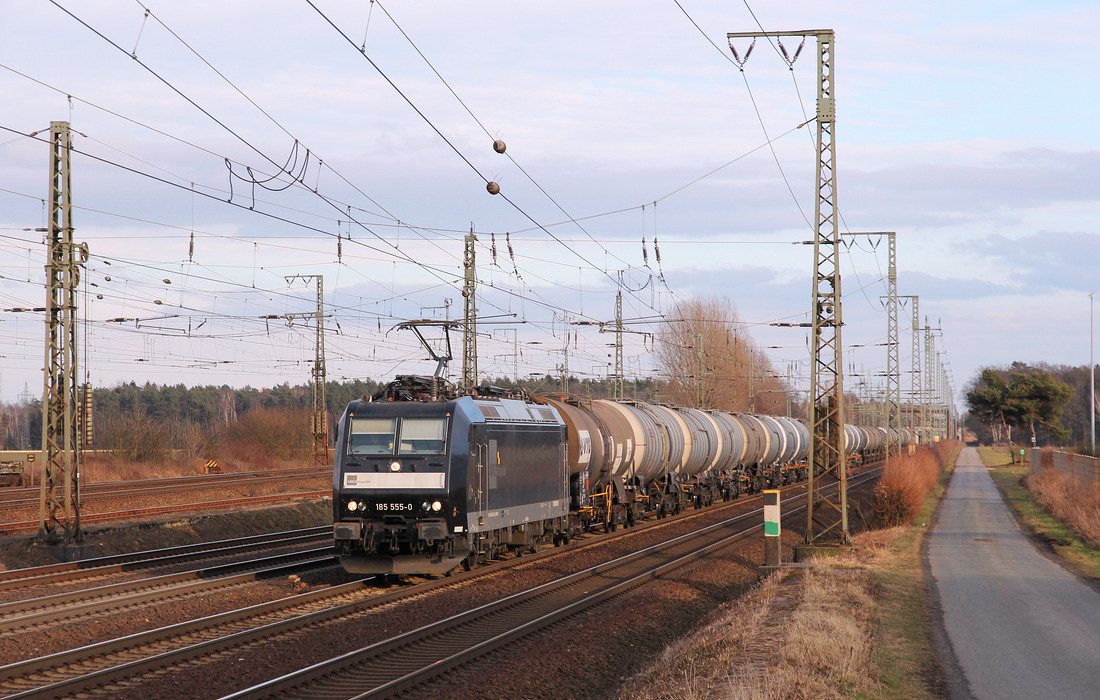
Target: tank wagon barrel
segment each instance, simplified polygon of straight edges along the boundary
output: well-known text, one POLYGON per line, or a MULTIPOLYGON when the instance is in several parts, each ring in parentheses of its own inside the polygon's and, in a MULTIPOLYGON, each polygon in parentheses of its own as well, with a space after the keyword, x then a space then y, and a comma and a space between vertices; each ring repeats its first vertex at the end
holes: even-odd
MULTIPOLYGON (((475 395, 461 396, 438 378, 401 376, 369 400, 351 401, 337 427, 333 488, 334 534, 338 556, 349 571, 368 573, 444 573, 460 564, 469 566, 507 550, 528 551, 543 543, 561 544, 577 533, 600 525, 610 530, 651 514, 662 517, 692 504, 698 506, 806 478, 810 437, 808 426, 800 420, 756 414, 674 407, 646 402, 516 395, 504 390, 479 386, 475 395)), ((886 446, 888 431, 847 425, 844 432, 848 453, 866 459, 886 446)), ((902 442, 911 443, 909 431, 902 431, 902 442)))

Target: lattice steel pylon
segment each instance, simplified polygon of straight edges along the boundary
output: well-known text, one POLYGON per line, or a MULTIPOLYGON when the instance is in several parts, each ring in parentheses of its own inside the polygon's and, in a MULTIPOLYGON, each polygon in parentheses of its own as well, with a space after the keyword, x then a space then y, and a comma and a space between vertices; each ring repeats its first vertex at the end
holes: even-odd
POLYGON ((922 405, 924 420, 924 426, 928 436, 928 444, 936 442, 937 432, 935 404, 937 395, 936 384, 937 365, 938 360, 935 349, 935 339, 933 332, 941 329, 929 327, 926 316, 926 323, 924 329, 925 366, 924 379, 924 401, 922 405))
POLYGON ((912 342, 913 360, 912 394, 915 405, 915 428, 918 438, 918 444, 925 444, 929 441, 925 429, 925 412, 922 373, 922 346, 919 310, 919 298, 914 296, 912 315, 912 342))
POLYGON ((739 38, 776 38, 782 56, 791 68, 801 52, 801 45, 791 58, 781 43, 781 37, 816 37, 818 51, 817 72, 817 149, 814 234, 814 270, 812 299, 810 401, 810 433, 806 544, 849 543, 846 450, 844 436, 845 422, 841 330, 842 326, 840 256, 835 161, 834 31, 830 30, 802 31, 727 33, 731 50, 742 69, 751 52, 751 47, 742 60, 731 42, 739 38), (835 494, 828 494, 819 488, 822 478, 831 475, 838 481, 835 494))
POLYGON ((625 377, 623 363, 623 327, 621 281, 621 272, 620 274, 620 284, 617 292, 615 309, 616 313, 615 326, 615 359, 614 376, 612 382, 615 400, 620 401, 624 400, 624 381, 625 377))
POLYGON ((899 455, 901 450, 900 417, 900 375, 897 286, 896 257, 896 232, 868 232, 866 233, 849 233, 844 235, 855 236, 886 237, 888 242, 888 258, 887 295, 879 297, 887 301, 888 330, 887 339, 887 369, 886 373, 887 385, 885 406, 886 410, 886 426, 888 433, 885 456, 888 461, 891 451, 899 455))
POLYGON ((888 329, 887 337, 886 404, 886 426, 888 433, 885 456, 888 461, 891 453, 901 454, 901 414, 899 340, 896 256, 896 232, 881 232, 879 233, 853 234, 846 235, 886 236, 888 241, 888 260, 887 293, 883 298, 887 303, 888 329))
POLYGON ((311 431, 313 439, 313 451, 314 461, 317 466, 329 466, 328 419, 326 392, 326 370, 324 340, 323 309, 323 275, 293 275, 284 277, 289 282, 300 278, 306 285, 316 282, 317 307, 315 312, 286 314, 288 320, 298 317, 314 317, 316 334, 315 345, 315 362, 312 370, 313 386, 313 395, 311 421, 311 431))
POLYGON ((918 426, 919 416, 918 410, 919 406, 920 366, 920 336, 918 332, 919 314, 919 295, 902 295, 895 298, 899 300, 906 299, 912 300, 912 353, 911 388, 908 414, 909 418, 907 426, 920 443, 918 426))
POLYGON ((81 265, 87 261, 87 246, 73 244, 71 177, 70 163, 71 135, 68 121, 51 122, 50 182, 46 274, 47 279, 46 326, 46 347, 43 400, 42 441, 43 459, 41 464, 38 544, 67 545, 82 543, 83 537, 80 521, 80 499, 79 474, 83 459, 82 438, 78 417, 79 409, 77 318, 77 291, 81 265))
POLYGON ((465 238, 464 257, 464 285, 462 293, 464 300, 464 318, 462 372, 462 387, 473 387, 477 385, 477 346, 476 339, 477 329, 476 286, 476 261, 475 246, 477 239, 473 232, 472 224, 470 232, 465 238))

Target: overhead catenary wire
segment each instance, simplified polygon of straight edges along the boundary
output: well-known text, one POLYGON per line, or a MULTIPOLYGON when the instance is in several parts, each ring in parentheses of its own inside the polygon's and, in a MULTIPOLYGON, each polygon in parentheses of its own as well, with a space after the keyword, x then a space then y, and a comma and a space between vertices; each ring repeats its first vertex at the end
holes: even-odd
MULTIPOLYGON (((535 261, 544 262, 552 262, 559 265, 566 265, 559 260, 549 260, 526 246, 517 246, 517 255, 519 263, 519 271, 516 276, 522 273, 523 278, 529 280, 537 286, 537 282, 542 281, 547 281, 552 278, 546 277, 542 277, 532 274, 531 270, 535 265, 535 261), (524 261, 527 261, 527 269, 524 271, 524 261)), ((594 291, 601 293, 611 293, 602 285, 588 286, 586 283, 587 291, 590 293, 594 291)), ((335 235, 335 229, 330 229, 329 235, 335 235)), ((630 287, 637 286, 637 282, 631 282, 630 287)), ((554 308, 563 309, 562 305, 555 305, 554 308)), ((609 267, 605 264, 600 264, 605 270, 609 267)), ((522 289, 518 285, 513 289, 522 289)), ((649 297, 648 291, 644 296, 649 297)), ((568 243, 574 242, 564 239, 568 243)), ((530 230, 539 230, 537 227, 530 230)), ((349 270, 355 269, 349 266, 349 270)), ((523 297, 515 297, 519 300, 523 297)), ((98 143, 105 145, 103 142, 98 143)), ((146 37, 145 41, 149 41, 146 37)), ((377 225, 372 223, 373 226, 377 225)))
MULTIPOLYGON (((278 168, 280 173, 289 176, 290 180, 296 182, 300 182, 305 170, 296 175, 286 169, 286 166, 280 166, 275 160, 268 156, 215 116, 192 99, 182 91, 138 58, 136 53, 132 53, 128 56, 137 62, 140 66, 151 74, 181 97, 194 106, 237 139, 267 160, 271 164, 278 168)), ((370 62, 384 79, 391 84, 394 88, 427 123, 456 151, 465 162, 477 172, 476 167, 467 159, 461 153, 431 122, 379 68, 364 52, 361 52, 366 59, 370 62)), ((67 14, 121 52, 126 52, 117 43, 112 41, 89 24, 78 17, 73 13, 60 5, 56 0, 51 0, 52 3, 67 14)), ((544 231, 553 238, 556 238, 553 233, 544 228, 521 208, 509 199, 505 197, 513 207, 533 223, 544 231)), ((311 2, 310 5, 336 29, 348 42, 354 46, 349 37, 345 34, 314 5, 311 2)), ((352 219, 356 224, 373 235, 384 243, 389 243, 361 223, 353 218, 352 219)), ((569 248, 569 246, 561 244, 576 255, 580 257, 595 270, 601 269, 586 259, 578 252, 569 248)), ((318 192, 307 187, 306 189, 320 196, 318 192)), ((295 150, 300 142, 295 138, 295 150)), ((482 179, 488 181, 480 172, 478 174, 482 179)), ((330 204, 334 204, 325 197, 321 197, 330 204)), ((269 176, 271 180, 280 176, 280 175, 269 176)), ((261 184, 254 180, 253 178, 253 184, 261 184)), ((416 261, 409 258, 410 263, 416 261)), ((396 250, 399 249, 395 246, 391 246, 396 250)), ((142 6, 148 13, 148 9, 142 6)), ((194 51, 188 45, 188 49, 194 51)), ((307 148, 307 159, 309 153, 307 148)), ((605 275, 609 274, 603 270, 605 275)), ((234 89, 239 89, 234 86, 234 89)))

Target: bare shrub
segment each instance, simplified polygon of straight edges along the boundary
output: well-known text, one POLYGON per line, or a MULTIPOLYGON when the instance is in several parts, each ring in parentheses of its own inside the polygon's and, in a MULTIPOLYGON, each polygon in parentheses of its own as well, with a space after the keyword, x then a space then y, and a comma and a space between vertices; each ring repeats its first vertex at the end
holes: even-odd
POLYGON ((185 421, 177 428, 177 440, 184 455, 189 458, 196 459, 209 456, 215 448, 217 441, 213 433, 208 429, 199 424, 192 421, 185 421))
POLYGON ((882 475, 874 489, 873 507, 876 515, 876 524, 880 527, 891 527, 910 524, 919 512, 926 497, 934 485, 942 469, 931 450, 921 449, 912 455, 904 455, 890 460, 884 468, 882 475))
POLYGON ((1026 480, 1026 486, 1040 506, 1070 528, 1094 547, 1100 548, 1100 485, 1093 483, 1086 483, 1065 475, 1052 468, 1044 468, 1041 473, 1028 476, 1026 480))
POLYGON ((169 433, 164 423, 150 416, 143 409, 139 408, 127 414, 105 416, 100 420, 98 430, 103 446, 120 459, 131 462, 155 462, 164 460, 168 456, 170 449, 169 433))
POLYGON ((954 441, 940 441, 931 448, 919 447, 914 454, 895 456, 888 461, 874 490, 873 504, 877 527, 892 527, 911 524, 920 511, 925 500, 934 487, 946 464, 957 452, 958 446, 954 441))
POLYGON ((232 456, 243 461, 250 462, 260 469, 276 468, 278 460, 299 460, 309 455, 312 447, 312 436, 310 432, 310 412, 281 409, 267 409, 263 408, 250 411, 242 415, 226 429, 224 445, 227 452, 232 456))

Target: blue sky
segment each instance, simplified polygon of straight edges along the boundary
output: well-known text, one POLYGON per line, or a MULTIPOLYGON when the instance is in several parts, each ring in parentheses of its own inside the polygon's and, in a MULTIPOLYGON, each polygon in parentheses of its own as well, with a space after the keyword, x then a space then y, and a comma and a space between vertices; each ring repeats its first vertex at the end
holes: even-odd
MULTIPOLYGON (((283 278, 297 273, 324 276, 329 376, 377 378, 432 369, 410 335, 389 329, 402 319, 461 314, 462 235, 477 231, 481 314, 526 322, 484 326, 479 369, 493 375, 555 371, 569 342, 569 368, 584 377, 607 374, 607 337, 572 321, 610 320, 621 270, 628 318, 668 315, 676 299, 727 295, 778 368, 806 366, 805 331, 770 327, 772 320, 805 320, 810 304, 811 249, 791 243, 811 239, 815 149, 811 139, 815 93, 815 48, 810 40, 792 72, 762 40, 741 73, 729 59, 725 33, 758 30, 748 5, 700 1, 520 4, 319 2, 190 3, 138 2, 57 2, 106 37, 101 38, 52 3, 7 3, 0 45, 0 309, 42 305, 42 268, 47 146, 25 135, 66 119, 77 132, 73 174, 76 238, 90 243, 82 312, 88 319, 86 372, 97 386, 131 381, 267 385, 308 382, 313 340, 306 327, 259 317, 311 311, 314 292, 283 278), (298 139, 299 186, 266 192, 228 174, 271 173, 291 157, 298 139), (497 180, 507 200, 486 193, 485 180, 497 180), (508 143, 506 157, 492 151, 494 137, 508 143)), ((1088 364, 1089 294, 1097 285, 1100 152, 1095 84, 1100 58, 1093 42, 1100 4, 1067 2, 791 3, 750 5, 768 31, 827 28, 835 30, 837 195, 844 231, 897 231, 898 293, 919 296, 921 314, 938 327, 957 391, 984 366, 1021 361, 1088 364)), ((845 344, 874 346, 885 338, 886 243, 861 238, 843 258, 845 344)), ((35 314, 0 312, 0 401, 41 391, 43 320, 35 314)), ((628 371, 651 375, 649 341, 633 334, 627 341, 628 371)), ((883 348, 849 350, 845 363, 870 375, 886 366, 883 348)), ((901 334, 901 366, 910 364, 908 331, 901 334)))

